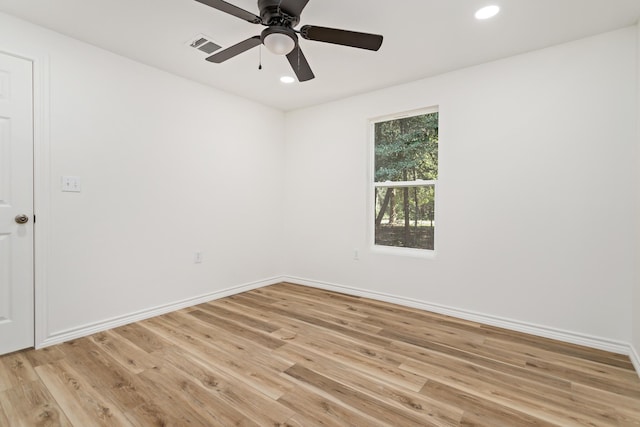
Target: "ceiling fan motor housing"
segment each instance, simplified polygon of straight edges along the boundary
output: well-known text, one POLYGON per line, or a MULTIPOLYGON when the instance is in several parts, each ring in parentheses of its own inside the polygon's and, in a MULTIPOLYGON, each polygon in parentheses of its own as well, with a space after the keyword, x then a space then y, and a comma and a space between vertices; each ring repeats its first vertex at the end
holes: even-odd
POLYGON ((280 26, 293 28, 300 22, 300 16, 296 16, 285 10, 280 7, 280 0, 258 0, 258 6, 263 25, 272 26, 280 26))

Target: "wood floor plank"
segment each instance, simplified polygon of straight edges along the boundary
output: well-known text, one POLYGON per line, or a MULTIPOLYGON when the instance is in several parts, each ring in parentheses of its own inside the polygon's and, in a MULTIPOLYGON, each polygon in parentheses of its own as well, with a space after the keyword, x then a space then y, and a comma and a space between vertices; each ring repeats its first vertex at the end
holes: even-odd
MULTIPOLYGON (((545 406, 549 412, 568 416, 572 413, 574 418, 579 419, 586 417, 607 424, 616 419, 616 410, 612 407, 599 402, 587 402, 578 400, 571 388, 552 387, 532 380, 514 376, 501 371, 483 367, 458 359, 433 352, 431 361, 422 366, 427 366, 429 370, 439 367, 434 376, 430 376, 426 373, 431 379, 438 378, 441 382, 455 385, 472 386, 476 390, 482 391, 491 397, 498 396, 503 398, 519 400, 535 406, 545 406)), ((425 370, 417 370, 424 373, 425 370)))
MULTIPOLYGON (((9 421, 6 415, 2 406, 1 400, 0 401, 0 426, 10 426, 9 421)), ((0 395, 0 399, 4 400, 7 400, 6 397, 4 398, 3 399, 1 393, 0 395)))
POLYGON ((391 425, 433 425, 426 419, 408 411, 405 411, 380 399, 374 398, 369 395, 360 393, 352 387, 346 386, 324 375, 306 368, 298 363, 285 371, 286 374, 314 388, 329 394, 335 398, 343 402, 348 406, 375 417, 375 418, 391 425))
MULTIPOLYGON (((266 310, 264 308, 254 305, 247 301, 241 302, 234 300, 228 299, 228 301, 223 301, 226 305, 234 310, 241 310, 246 314, 255 317, 263 318, 264 317, 268 317, 270 321, 281 328, 289 329, 295 333, 300 330, 312 326, 298 319, 289 316, 283 315, 266 310)), ((271 336, 275 336, 273 332, 271 336)), ((221 300, 220 303, 224 303, 221 300)))
POLYGON ((253 307, 265 310, 271 313, 277 314, 286 317, 290 317, 309 324, 324 328, 329 331, 342 334, 353 338, 359 340, 382 346, 387 345, 392 341, 376 334, 371 334, 359 331, 337 324, 326 321, 320 317, 311 316, 299 311, 292 310, 276 307, 273 305, 265 304, 248 299, 243 295, 231 297, 253 307))
MULTIPOLYGON (((464 411, 460 426, 484 426, 488 427, 501 426, 517 427, 522 426, 551 427, 559 427, 558 425, 544 421, 532 415, 507 408, 501 405, 482 399, 450 386, 431 381, 425 387, 422 392, 427 395, 433 396, 437 396, 455 404, 464 411)), ((566 423, 567 427, 573 424, 566 423)))
POLYGON ((551 396, 555 399, 570 397, 572 392, 572 384, 564 379, 547 376, 543 374, 530 374, 525 368, 500 362, 488 363, 482 358, 468 357, 466 353, 454 353, 419 347, 411 344, 398 342, 393 344, 392 349, 408 357, 405 362, 399 368, 420 373, 431 379, 433 375, 458 375, 463 383, 471 379, 480 379, 485 382, 498 381, 526 386, 530 384, 538 392, 544 392, 545 396, 551 396))
MULTIPOLYGON (((277 308, 289 309, 307 314, 311 314, 314 316, 338 325, 349 327, 357 331, 359 330, 368 333, 376 333, 382 328, 365 324, 362 316, 353 316, 348 312, 332 310, 326 305, 319 305, 316 301, 316 307, 312 308, 309 302, 303 302, 301 306, 294 301, 290 302, 281 301, 270 305, 277 308), (292 308, 297 306, 297 310, 292 308)), ((229 299, 225 299, 211 302, 200 306, 204 311, 222 306, 230 312, 236 313, 241 312, 246 317, 255 321, 265 317, 264 311, 254 309, 246 305, 242 305, 229 299)), ((269 316, 271 327, 282 326, 281 322, 273 322, 275 312, 271 312, 269 316)))
MULTIPOLYGON (((222 305, 213 303, 207 303, 196 306, 199 310, 207 312, 216 316, 224 318, 246 326, 246 327, 268 333, 272 332, 280 328, 275 324, 257 319, 237 311, 227 309, 222 305)), ((193 310, 188 313, 193 314, 194 310, 193 310)))
POLYGON ((18 352, 20 353, 13 353, 5 356, 0 359, 0 391, 6 390, 15 387, 37 380, 38 378, 31 364, 24 353, 18 352))
POLYGON ((282 425, 296 413, 281 405, 234 377, 216 368, 215 364, 202 360, 182 349, 174 347, 162 351, 163 358, 189 377, 194 379, 199 386, 213 397, 220 403, 215 405, 217 412, 222 405, 226 412, 236 412, 237 423, 246 417, 258 425, 282 425))
POLYGON ((99 347, 103 351, 108 354, 123 367, 135 374, 139 373, 147 369, 152 368, 157 365, 157 360, 149 356, 149 353, 143 350, 132 342, 118 334, 111 331, 105 331, 93 335, 88 338, 99 347))
POLYGON ((298 306, 302 311, 319 312, 330 318, 337 318, 343 320, 353 320, 354 322, 361 321, 369 315, 350 310, 345 306, 337 306, 334 301, 322 299, 318 299, 316 296, 302 292, 297 292, 275 286, 268 287, 259 289, 262 295, 266 295, 278 299, 278 301, 270 304, 277 307, 298 306))
POLYGON ((347 305, 342 306, 336 305, 334 301, 327 301, 325 304, 322 299, 318 299, 316 295, 297 292, 292 292, 291 290, 274 286, 264 288, 260 289, 262 295, 276 297, 281 300, 272 304, 276 306, 284 304, 294 304, 303 306, 314 311, 321 311, 322 313, 343 319, 350 319, 355 321, 362 320, 370 315, 357 312, 348 309, 347 305))
POLYGON ((385 351, 384 348, 375 348, 369 345, 364 347, 345 342, 338 337, 329 337, 325 339, 317 333, 308 330, 299 334, 291 341, 303 347, 323 354, 335 362, 349 365, 352 369, 381 379, 388 383, 398 385, 410 390, 416 391, 420 390, 426 381, 423 377, 399 368, 401 364, 405 362, 405 358, 400 358, 390 352, 385 351))
POLYGON ((485 336, 476 329, 462 329, 457 325, 444 324, 443 322, 438 322, 426 317, 421 319, 403 318, 399 318, 397 314, 382 313, 368 316, 362 322, 383 329, 391 329, 408 330, 421 333, 427 336, 440 337, 451 342, 458 340, 464 342, 470 342, 477 345, 482 344, 485 340, 485 336))
POLYGON ((362 413, 340 403, 339 399, 333 399, 320 393, 310 391, 303 387, 297 387, 297 388, 280 397, 277 402, 295 411, 295 415, 287 421, 290 423, 295 419, 296 424, 302 426, 313 426, 317 425, 326 426, 369 426, 392 427, 394 426, 362 413))
POLYGON ((459 359, 466 360, 478 365, 499 371, 507 372, 515 376, 539 382, 548 386, 569 389, 571 384, 568 380, 527 369, 523 367, 492 359, 486 356, 476 354, 471 351, 460 350, 454 347, 450 347, 445 344, 435 343, 420 337, 405 333, 398 333, 386 330, 381 332, 384 336, 397 338, 390 347, 404 354, 411 354, 419 361, 425 357, 429 357, 430 351, 422 352, 423 349, 438 353, 450 355, 459 359))
POLYGON ((35 368, 41 380, 56 398, 56 400, 73 425, 123 426, 131 426, 119 408, 104 395, 99 393, 89 385, 85 378, 80 375, 63 359, 46 365, 42 365, 35 368))
POLYGON ((253 291, 245 292, 241 294, 238 294, 228 297, 233 300, 238 296, 240 296, 245 299, 259 303, 263 304, 269 304, 280 301, 277 299, 271 298, 259 292, 259 289, 253 291))
POLYGON ((146 322, 153 325, 158 332, 165 331, 172 336, 177 346, 188 346, 189 351, 201 359, 215 361, 218 368, 255 388, 275 400, 291 389, 292 385, 279 375, 280 371, 271 369, 244 359, 235 354, 222 350, 213 342, 209 343, 194 337, 181 334, 181 326, 173 324, 165 319, 151 319, 146 322))
MULTIPOLYGON (((187 327, 198 334, 193 336, 203 339, 212 334, 214 335, 213 342, 216 348, 229 354, 236 355, 238 359, 260 366, 264 369, 272 370, 279 373, 291 366, 290 362, 277 357, 270 351, 271 349, 263 347, 261 341, 258 342, 231 334, 226 329, 218 329, 212 330, 211 324, 199 320, 188 315, 183 315, 179 313, 174 313, 172 317, 168 317, 177 322, 174 326, 185 328, 187 327)), ((269 334, 269 337, 278 341, 278 348, 285 344, 283 340, 269 334)))
POLYGON ((375 300, 287 283, 281 283, 198 305, 41 350, 29 350, 0 356, 0 426, 12 426, 231 426, 307 427, 312 426, 437 426, 446 427, 475 426, 498 427, 543 426, 640 427, 640 380, 628 357, 375 300))
POLYGON ((171 402, 170 406, 172 413, 174 408, 179 408, 191 423, 199 425, 205 425, 209 423, 215 425, 237 425, 241 423, 247 425, 258 426, 258 424, 251 422, 238 411, 231 407, 223 404, 206 390, 198 386, 194 379, 183 373, 168 362, 160 366, 143 372, 138 376, 151 388, 162 391, 167 400, 171 402))
POLYGON ((391 385, 375 375, 371 376, 353 369, 350 365, 337 362, 324 356, 321 352, 316 352, 303 345, 296 343, 289 343, 276 351, 293 360, 298 364, 318 372, 322 372, 332 380, 352 387, 360 393, 383 397, 385 401, 400 408, 414 413, 436 425, 457 425, 462 415, 462 411, 446 403, 432 399, 402 387, 391 385))
POLYGON ((620 426, 640 426, 640 402, 636 399, 627 397, 612 393, 605 389, 600 389, 579 384, 573 384, 572 387, 574 401, 579 402, 582 406, 593 407, 591 406, 605 405, 613 409, 613 417, 620 420, 620 426))
POLYGON ((282 345, 281 341, 275 339, 270 336, 266 332, 258 331, 243 326, 237 323, 200 310, 196 310, 189 313, 189 315, 204 322, 208 323, 216 327, 221 327, 233 334, 258 343, 269 349, 273 349, 282 345))
POLYGON ((306 295, 311 299, 315 298, 321 302, 327 301, 336 306, 342 306, 353 313, 360 313, 367 316, 376 317, 384 315, 389 315, 396 318, 400 322, 412 319, 453 326, 457 328, 477 332, 481 330, 482 325, 475 322, 465 320, 413 308, 401 306, 396 304, 354 296, 288 283, 282 283, 258 290, 277 288, 279 290, 285 290, 292 293, 306 295))
MULTIPOLYGON (((251 340, 252 335, 242 335, 235 334, 233 329, 228 329, 222 326, 211 323, 212 319, 201 320, 198 315, 194 316, 190 313, 172 313, 163 317, 164 327, 171 327, 178 331, 188 328, 191 334, 187 337, 179 337, 183 339, 194 339, 204 344, 206 348, 212 347, 217 351, 240 355, 241 359, 257 363, 278 371, 290 366, 289 362, 270 357, 272 348, 278 348, 285 343, 270 334, 260 334, 260 340, 251 340)), ((149 322, 153 323, 153 319, 149 322)))
POLYGON ((37 350, 32 349, 26 350, 23 354, 31 364, 34 367, 60 360, 65 358, 65 354, 60 349, 58 346, 52 346, 37 350))
POLYGON ((527 362, 527 368, 535 368, 536 371, 543 372, 548 375, 557 377, 560 376, 572 382, 592 386, 598 388, 605 388, 610 392, 640 400, 640 385, 635 381, 629 381, 627 377, 622 377, 605 378, 601 376, 582 372, 576 369, 547 362, 543 360, 536 360, 532 359, 527 362))
POLYGON ((497 348, 488 348, 485 344, 485 339, 484 335, 464 330, 456 330, 450 326, 444 326, 430 322, 419 322, 415 321, 399 322, 385 319, 384 317, 370 318, 366 319, 365 322, 380 326, 380 335, 385 336, 389 333, 394 334, 402 333, 416 340, 423 340, 429 342, 434 346, 439 345, 487 357, 493 360, 499 361, 524 367, 531 358, 525 354, 497 348))
POLYGON ((118 334, 127 339, 148 353, 162 349, 170 345, 167 341, 160 336, 151 332, 147 329, 142 327, 138 324, 135 323, 116 328, 113 331, 118 334))
POLYGON ((522 355, 525 361, 524 366, 534 369, 538 368, 537 364, 529 362, 535 361, 541 364, 553 364, 555 370, 570 371, 575 372, 574 377, 583 376, 588 378, 601 379, 605 382, 621 383, 626 384, 632 387, 636 384, 638 375, 635 371, 619 367, 619 366, 608 365, 598 361, 587 360, 567 354, 550 351, 529 345, 525 345, 498 339, 487 339, 483 346, 489 354, 504 352, 517 355, 522 355))
POLYGON ((290 311, 292 313, 302 314, 320 319, 329 324, 334 324, 342 327, 346 327, 354 331, 360 331, 369 334, 374 335, 379 332, 382 328, 362 321, 362 318, 355 318, 348 316, 344 316, 329 309, 325 306, 320 306, 316 303, 313 309, 311 303, 285 302, 273 303, 271 307, 275 307, 290 311))
POLYGON ((125 414, 133 426, 137 427, 160 426, 174 427, 184 426, 207 427, 211 425, 204 420, 190 412, 185 407, 183 402, 163 397, 158 397, 153 400, 142 404, 126 412, 125 414))
POLYGON ((0 425, 14 427, 33 427, 35 426, 62 427, 73 426, 47 388, 39 379, 32 382, 23 384, 0 393, 0 425))
POLYGON ((574 400, 572 393, 553 389, 526 379, 505 375, 498 371, 483 368, 461 361, 443 358, 444 363, 435 362, 428 364, 412 361, 410 366, 404 366, 411 371, 424 374, 429 380, 429 384, 437 383, 450 388, 480 401, 486 402, 491 406, 495 406, 520 413, 532 414, 544 421, 560 425, 569 420, 575 425, 589 425, 593 421, 597 421, 599 425, 608 426, 617 425, 617 419, 613 408, 602 405, 582 405, 574 400))
POLYGON ((240 313, 251 318, 276 325, 281 326, 279 322, 274 322, 274 318, 271 314, 262 310, 258 310, 246 305, 241 304, 230 298, 224 298, 222 299, 216 300, 194 307, 197 308, 206 307, 210 305, 222 307, 233 312, 240 313))
POLYGON ((64 359, 94 388, 98 390, 112 401, 117 403, 121 408, 130 409, 154 398, 155 394, 147 392, 140 384, 137 377, 104 352, 92 341, 88 338, 84 338, 65 343, 60 346, 68 356, 64 359))

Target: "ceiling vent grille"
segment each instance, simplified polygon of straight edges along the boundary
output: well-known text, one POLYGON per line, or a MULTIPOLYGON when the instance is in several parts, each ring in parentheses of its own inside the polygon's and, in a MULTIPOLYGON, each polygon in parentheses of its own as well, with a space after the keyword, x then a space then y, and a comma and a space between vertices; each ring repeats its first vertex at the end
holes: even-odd
POLYGON ((188 46, 209 55, 221 48, 221 46, 212 41, 211 42, 211 38, 202 34, 199 34, 195 36, 188 42, 185 44, 188 46))

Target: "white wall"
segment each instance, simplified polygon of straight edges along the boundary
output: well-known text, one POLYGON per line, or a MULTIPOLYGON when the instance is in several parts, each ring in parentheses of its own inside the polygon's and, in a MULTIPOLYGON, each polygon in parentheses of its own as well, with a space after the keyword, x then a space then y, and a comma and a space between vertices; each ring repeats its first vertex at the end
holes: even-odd
MULTIPOLYGON (((635 280, 633 304, 633 324, 632 329, 633 335, 632 344, 634 352, 632 356, 637 372, 640 374, 640 271, 635 280)), ((637 103, 638 112, 637 121, 637 146, 638 150, 636 154, 636 170, 640 170, 640 21, 637 26, 637 65, 636 69, 637 73, 637 94, 638 98, 637 103)), ((636 233, 637 243, 640 248, 640 174, 636 174, 636 179, 636 214, 637 223, 636 233)), ((636 256, 636 264, 640 264, 640 250, 636 256)))
POLYGON ((50 167, 50 193, 40 196, 41 203, 50 198, 50 216, 40 223, 49 231, 48 243, 38 260, 46 260, 46 277, 39 279, 45 286, 39 294, 43 299, 47 339, 54 340, 68 332, 111 319, 238 286, 281 276, 283 266, 280 247, 284 147, 282 130, 285 118, 281 112, 196 84, 7 16, 0 14, 0 49, 49 61, 49 121, 50 167), (77 174, 82 180, 82 193, 61 193, 60 176, 77 174), (194 265, 194 252, 204 252, 204 263, 194 265))
POLYGON ((286 271, 296 280, 321 286, 337 285, 475 312, 586 336, 628 343, 631 337, 632 311, 630 299, 636 267, 636 205, 629 195, 636 191, 636 92, 635 57, 636 28, 629 28, 587 39, 287 114, 286 179, 286 232, 288 253, 286 271), (437 252, 433 260, 372 253, 367 221, 371 208, 368 200, 369 160, 368 119, 438 104, 441 112, 440 141, 440 176, 437 199, 437 252), (360 248, 360 261, 352 260, 353 248, 360 248))

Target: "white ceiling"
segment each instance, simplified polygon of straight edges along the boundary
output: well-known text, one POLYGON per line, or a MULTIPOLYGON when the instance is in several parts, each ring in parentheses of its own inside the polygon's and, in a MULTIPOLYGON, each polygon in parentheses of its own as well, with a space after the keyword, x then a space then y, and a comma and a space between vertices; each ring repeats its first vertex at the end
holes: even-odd
MULTIPOLYGON (((330 0, 311 0, 302 14, 301 23, 375 33, 384 35, 383 48, 375 52, 304 40, 300 43, 317 78, 308 82, 285 85, 278 80, 281 75, 294 75, 285 57, 277 57, 262 48, 262 70, 258 71, 259 48, 255 48, 222 64, 205 62, 206 55, 184 44, 200 33, 207 35, 224 48, 260 33, 262 26, 254 25, 191 0, 0 0, 0 10, 56 31, 152 66, 286 111, 398 84, 620 28, 636 23, 640 14, 640 0, 330 0), (473 16, 477 8, 495 3, 503 9, 497 17, 487 21, 476 21, 473 16)), ((258 15, 256 0, 229 0, 229 2, 258 15)))

